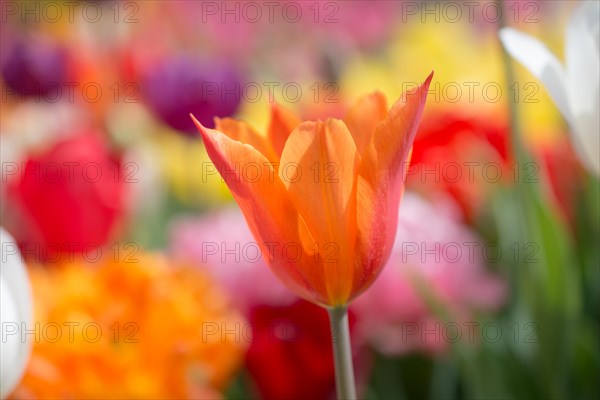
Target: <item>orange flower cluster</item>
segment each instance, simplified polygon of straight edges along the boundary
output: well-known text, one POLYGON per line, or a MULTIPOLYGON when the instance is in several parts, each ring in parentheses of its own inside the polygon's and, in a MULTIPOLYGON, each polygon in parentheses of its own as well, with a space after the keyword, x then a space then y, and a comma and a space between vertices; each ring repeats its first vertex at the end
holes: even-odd
POLYGON ((206 326, 241 326, 243 319, 230 305, 223 292, 197 269, 182 265, 173 265, 163 256, 137 253, 116 263, 113 256, 99 263, 72 262, 49 269, 34 265, 30 269, 36 308, 34 326, 28 326, 27 339, 34 340, 32 356, 23 380, 13 394, 13 398, 181 398, 221 398, 220 393, 242 362, 246 344, 229 334, 220 340, 207 340, 202 333, 206 326))

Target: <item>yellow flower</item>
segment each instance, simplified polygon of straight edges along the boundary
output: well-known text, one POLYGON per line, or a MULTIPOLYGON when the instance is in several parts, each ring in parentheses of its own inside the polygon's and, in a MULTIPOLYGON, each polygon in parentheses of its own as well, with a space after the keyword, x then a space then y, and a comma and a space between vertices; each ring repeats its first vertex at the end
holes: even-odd
POLYGON ((555 132, 562 122, 545 90, 522 68, 518 68, 517 83, 511 87, 506 86, 502 60, 502 49, 494 29, 478 29, 466 23, 436 22, 431 18, 422 23, 420 17, 401 25, 391 41, 381 54, 369 57, 359 55, 347 63, 340 79, 340 97, 349 99, 356 98, 366 90, 376 86, 389 96, 415 86, 419 81, 423 70, 436 70, 436 82, 432 83, 428 95, 428 105, 424 118, 434 113, 451 109, 469 115, 479 116, 485 115, 495 119, 500 115, 507 119, 507 101, 516 101, 526 117, 520 121, 529 139, 555 132))
POLYGON ((170 132, 160 132, 155 141, 162 165, 166 180, 174 196, 185 205, 210 205, 233 200, 227 187, 210 160, 203 145, 200 141, 194 141, 181 135, 170 132))

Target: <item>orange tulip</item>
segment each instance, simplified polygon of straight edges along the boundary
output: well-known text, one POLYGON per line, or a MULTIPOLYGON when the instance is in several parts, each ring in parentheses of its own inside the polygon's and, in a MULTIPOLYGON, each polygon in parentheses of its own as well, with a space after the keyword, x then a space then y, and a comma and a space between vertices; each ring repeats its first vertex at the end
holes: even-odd
POLYGON ((406 93, 388 110, 384 94, 377 92, 360 98, 348 112, 344 120, 332 119, 302 122, 289 111, 277 105, 273 105, 270 124, 266 135, 262 135, 245 122, 228 119, 216 119, 216 130, 205 128, 194 118, 211 160, 227 184, 245 216, 247 222, 271 269, 290 289, 303 298, 326 307, 343 306, 371 285, 388 259, 395 237, 398 211, 413 142, 422 115, 428 88, 432 78, 432 73, 421 86, 406 93))

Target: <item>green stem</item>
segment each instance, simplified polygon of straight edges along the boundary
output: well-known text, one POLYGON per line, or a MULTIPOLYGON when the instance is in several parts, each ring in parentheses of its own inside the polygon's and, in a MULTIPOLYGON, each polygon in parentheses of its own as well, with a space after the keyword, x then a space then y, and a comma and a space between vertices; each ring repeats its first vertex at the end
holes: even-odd
MULTIPOLYGON (((519 109, 515 101, 509 99, 508 103, 510 119, 509 117, 511 139, 514 156, 519 164, 529 161, 529 158, 525 150, 519 123, 520 117, 519 109)), ((502 46, 502 62, 507 86, 511 87, 515 84, 516 80, 511 58, 506 49, 502 46)), ((506 21, 504 13, 508 11, 501 0, 496 0, 498 7, 502 11, 500 14, 500 28, 507 27, 506 21)))
POLYGON ((356 395, 350 338, 348 319, 347 306, 333 308, 328 310, 331 324, 331 332, 334 358, 337 396, 337 400, 356 400, 356 395))

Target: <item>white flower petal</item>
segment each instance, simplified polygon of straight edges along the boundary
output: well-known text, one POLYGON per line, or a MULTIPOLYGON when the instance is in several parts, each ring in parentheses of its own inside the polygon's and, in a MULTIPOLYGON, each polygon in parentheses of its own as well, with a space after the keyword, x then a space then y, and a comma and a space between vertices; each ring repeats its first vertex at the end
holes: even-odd
POLYGON ((0 345, 2 351, 0 355, 0 380, 2 387, 2 392, 1 397, 4 398, 5 396, 4 390, 5 386, 12 387, 10 375, 11 375, 13 366, 18 359, 19 350, 21 346, 20 342, 20 334, 18 334, 18 312, 17 307, 14 301, 12 293, 4 279, 0 276, 0 320, 2 328, 2 342, 0 345), (11 334, 14 330, 17 334, 11 334))
POLYGON ((593 31, 593 26, 599 26, 600 2, 586 2, 575 11, 569 23, 566 35, 566 43, 565 54, 568 84, 573 87, 573 96, 570 100, 573 107, 571 111, 575 114, 597 112, 597 104, 600 79, 600 54, 593 31), (595 18, 591 16, 595 14, 595 18))
POLYGON ((588 165, 591 170, 600 176, 600 50, 598 46, 598 31, 600 23, 600 2, 586 2, 574 12, 567 29, 565 54, 567 71, 567 93, 574 121, 572 125, 574 137, 574 144, 583 162, 588 165))
POLYGON ((7 328, 6 323, 16 323, 18 327, 17 333, 13 335, 5 332, 6 336, 0 343, 1 356, 0 397, 5 398, 14 388, 20 380, 28 361, 31 347, 30 339, 32 335, 27 336, 28 341, 22 341, 20 333, 24 323, 27 329, 31 329, 32 321, 32 296, 27 272, 23 264, 16 244, 12 238, 4 229, 0 228, 1 263, 0 276, 0 296, 2 301, 1 312, 1 320, 3 328, 7 328))
POLYGON ((575 125, 573 128, 573 138, 572 142, 580 159, 587 167, 590 172, 600 176, 600 117, 597 112, 596 114, 589 114, 579 115, 576 119, 575 125))
POLYGON ((502 43, 509 54, 522 64, 535 76, 543 83, 554 102, 561 113, 568 122, 572 122, 572 116, 567 97, 565 73, 563 67, 556 58, 545 45, 535 38, 529 35, 512 28, 508 27, 500 30, 499 34, 502 43))

